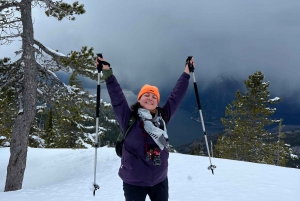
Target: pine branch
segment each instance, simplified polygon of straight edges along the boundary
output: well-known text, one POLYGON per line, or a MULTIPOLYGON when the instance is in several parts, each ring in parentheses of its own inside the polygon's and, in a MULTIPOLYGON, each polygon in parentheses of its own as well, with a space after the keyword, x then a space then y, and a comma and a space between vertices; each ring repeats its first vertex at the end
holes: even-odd
POLYGON ((68 17, 70 19, 68 20, 75 20, 75 17, 70 17, 68 16, 72 16, 74 14, 80 15, 85 13, 84 6, 83 4, 79 5, 77 1, 72 4, 73 5, 59 1, 54 2, 51 0, 39 0, 40 2, 44 2, 46 5, 46 12, 45 12, 48 17, 51 16, 52 16, 58 19, 58 20, 62 20, 64 17, 68 17))
POLYGON ((65 84, 59 79, 53 75, 53 73, 43 68, 42 67, 39 63, 37 66, 38 66, 38 71, 51 80, 51 83, 53 83, 57 85, 62 86, 66 89, 65 84))
POLYGON ((13 83, 14 83, 19 80, 21 80, 19 78, 15 77, 11 79, 4 84, 0 87, 0 91, 1 91, 6 88, 13 85, 13 83))
POLYGON ((37 94, 39 98, 40 98, 48 103, 52 104, 54 101, 53 102, 53 97, 47 93, 43 91, 39 88, 37 90, 37 94))
POLYGON ((38 90, 37 91, 39 95, 40 98, 52 104, 58 99, 52 99, 55 98, 55 92, 56 94, 59 90, 59 94, 63 96, 68 94, 68 87, 50 71, 44 68, 39 64, 38 65, 38 70, 40 74, 39 77, 47 79, 47 81, 45 82, 46 81, 39 82, 38 90), (51 86, 49 86, 44 83, 48 83, 51 86))
POLYGON ((7 3, 3 5, 0 5, 0 12, 5 9, 12 7, 19 7, 20 5, 20 3, 15 1, 13 2, 7 3))
POLYGON ((40 49, 53 58, 54 61, 56 62, 57 66, 68 66, 73 69, 77 69, 75 70, 81 75, 89 77, 93 79, 96 79, 96 73, 86 71, 86 68, 94 69, 93 64, 94 59, 90 58, 93 57, 93 48, 92 48, 88 50, 87 47, 83 47, 81 51, 82 52, 71 52, 70 57, 66 56, 59 55, 51 51, 38 41, 34 39, 34 44, 37 45, 40 49))
MULTIPOLYGON (((17 73, 19 69, 18 67, 21 63, 21 59, 18 60, 12 63, 8 64, 4 64, 3 59, 0 63, 0 68, 1 66, 0 73, 1 77, 0 81, 2 81, 4 79, 10 78, 9 79, 8 81, 4 81, 4 83, 0 88, 0 90, 2 90, 7 87, 11 86, 16 82, 21 80, 22 79, 22 75, 18 75, 18 73, 17 73)), ((8 58, 4 58, 6 59, 5 61, 9 62, 10 59, 8 58)))

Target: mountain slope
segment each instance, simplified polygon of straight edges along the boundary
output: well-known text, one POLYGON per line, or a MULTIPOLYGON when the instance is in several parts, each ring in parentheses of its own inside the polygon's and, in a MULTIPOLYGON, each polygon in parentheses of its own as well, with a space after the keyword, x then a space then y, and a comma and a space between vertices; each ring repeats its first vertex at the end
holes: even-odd
MULTIPOLYGON (((284 200, 295 201, 299 201, 298 190, 299 186, 300 170, 296 169, 228 160, 212 158, 213 164, 217 166, 214 176, 207 168, 209 164, 208 157, 195 156, 171 153, 169 161, 169 187, 170 201, 197 201, 201 200, 210 201, 220 200, 225 201, 239 200, 246 201, 280 201, 284 200)), ((122 182, 117 173, 120 163, 120 159, 116 155, 113 148, 102 147, 98 149, 97 177, 97 182, 101 187, 96 193, 96 197, 92 197, 92 191, 88 189, 93 181, 94 155, 95 150, 93 148, 76 150, 66 149, 43 149, 29 148, 27 166, 25 174, 23 189, 18 191, 10 192, 0 192, 1 201, 19 201, 23 200, 37 201, 41 200, 46 201, 58 201, 62 200, 79 201, 99 200, 112 201, 124 200, 122 186, 122 182)), ((6 168, 9 157, 9 148, 0 148, 0 159, 1 163, 0 170, 0 189, 4 189, 5 182, 6 168)))

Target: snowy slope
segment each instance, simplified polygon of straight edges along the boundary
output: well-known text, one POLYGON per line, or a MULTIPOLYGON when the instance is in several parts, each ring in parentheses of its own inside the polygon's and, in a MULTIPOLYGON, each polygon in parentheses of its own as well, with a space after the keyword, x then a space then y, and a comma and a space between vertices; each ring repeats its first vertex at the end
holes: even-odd
MULTIPOLYGON (((43 149, 29 148, 28 155, 27 166, 22 190, 11 192, 3 192, 5 184, 6 172, 9 156, 9 148, 1 148, 0 151, 0 201, 22 201, 26 200, 31 201, 69 201, 87 201, 91 200, 114 201, 124 200, 122 186, 122 182, 117 173, 120 164, 120 160, 116 155, 113 148, 102 147, 98 149, 97 182, 100 186, 100 190, 96 191, 96 195, 94 198, 90 188, 94 178, 94 148, 78 150, 66 149, 43 149)), ((267 165, 213 158, 212 161, 217 167, 213 176, 207 168, 209 164, 208 157, 195 156, 171 153, 169 161, 169 187, 170 201, 232 201, 236 200, 243 201, 299 201, 300 171, 299 169, 286 168, 267 165)))

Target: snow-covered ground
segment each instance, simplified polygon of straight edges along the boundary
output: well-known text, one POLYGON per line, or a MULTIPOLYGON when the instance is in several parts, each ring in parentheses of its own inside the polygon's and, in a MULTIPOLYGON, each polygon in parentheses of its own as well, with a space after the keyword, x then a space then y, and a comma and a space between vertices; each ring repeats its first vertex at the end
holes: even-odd
MULTIPOLYGON (((94 180, 94 148, 77 150, 67 149, 45 149, 29 148, 28 155, 27 166, 22 190, 11 192, 3 192, 5 184, 6 172, 9 156, 9 148, 1 148, 0 151, 0 200, 3 201, 73 201, 87 201, 91 200, 114 201, 124 200, 122 186, 122 182, 117 173, 120 164, 120 160, 112 148, 103 147, 98 149, 97 182, 100 186, 100 189, 96 191, 96 196, 94 197, 90 188, 94 180)), ((217 166, 214 176, 207 168, 209 164, 209 159, 205 157, 171 153, 169 161, 169 200, 172 201, 245 201, 299 201, 300 169, 286 168, 267 165, 213 158, 212 163, 217 166)))

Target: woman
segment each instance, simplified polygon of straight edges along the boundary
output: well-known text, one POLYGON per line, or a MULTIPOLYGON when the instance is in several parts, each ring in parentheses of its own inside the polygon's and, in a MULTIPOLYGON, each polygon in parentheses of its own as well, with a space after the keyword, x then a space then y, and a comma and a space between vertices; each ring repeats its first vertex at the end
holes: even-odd
MULTIPOLYGON (((144 85, 139 92, 136 103, 129 107, 121 88, 116 78, 113 74, 111 67, 103 64, 103 78, 105 79, 112 106, 121 129, 124 134, 128 126, 131 116, 135 116, 136 120, 128 132, 123 145, 122 153, 121 165, 119 169, 119 175, 123 182, 123 188, 126 201, 145 201, 147 194, 152 201, 168 201, 168 177, 167 179, 169 153, 166 147, 168 144, 168 136, 166 126, 175 114, 185 94, 188 87, 190 76, 190 72, 187 63, 183 73, 178 80, 171 94, 163 107, 159 107, 160 95, 157 87, 149 85, 144 85)), ((103 58, 97 57, 101 61, 105 61, 103 58)), ((193 58, 189 61, 194 65, 193 58)), ((98 65, 98 59, 95 64, 98 65)))

